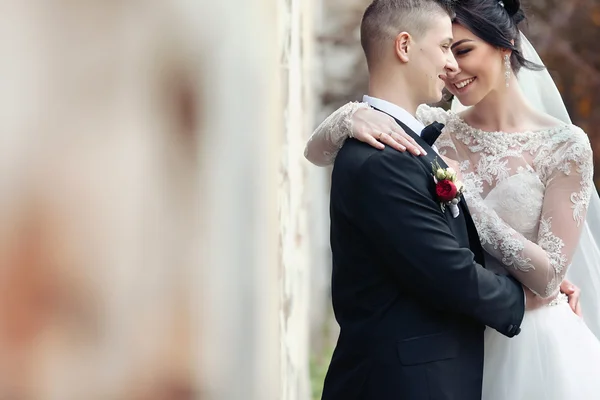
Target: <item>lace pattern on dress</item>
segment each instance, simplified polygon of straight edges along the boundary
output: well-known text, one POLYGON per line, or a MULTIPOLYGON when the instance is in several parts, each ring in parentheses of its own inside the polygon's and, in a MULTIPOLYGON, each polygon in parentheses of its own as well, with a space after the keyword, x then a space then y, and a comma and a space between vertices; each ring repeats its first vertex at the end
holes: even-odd
POLYGON ((465 197, 468 203, 484 249, 499 261, 514 275, 533 291, 544 297, 554 296, 565 275, 578 240, 581 222, 585 220, 585 216, 593 188, 593 167, 591 149, 587 135, 576 126, 563 124, 553 128, 521 133, 485 132, 469 126, 456 114, 449 112, 446 118, 446 131, 451 132, 452 147, 442 142, 437 147, 449 157, 463 160, 459 164, 466 190, 465 197), (572 209, 571 224, 561 215, 568 206, 572 209), (531 233, 531 226, 537 226, 537 235, 531 233), (556 217, 561 221, 554 227, 556 217))
POLYGON ((564 241, 552 233, 551 226, 552 218, 542 218, 540 222, 540 231, 538 243, 548 254, 550 264, 555 272, 554 277, 549 282, 545 292, 545 297, 549 297, 556 292, 566 272, 567 264, 568 261, 566 255, 562 253, 564 241))
POLYGON ((323 166, 333 164, 338 152, 348 137, 352 137, 352 117, 357 110, 370 107, 365 103, 351 102, 341 107, 324 120, 315 130, 309 139, 305 148, 304 155, 307 159, 317 165, 323 166))
MULTIPOLYGON (((509 272, 536 293, 546 297, 553 295, 564 278, 577 244, 582 222, 585 218, 594 185, 592 180, 593 172, 592 153, 587 135, 576 126, 563 124, 549 129, 519 133, 485 132, 469 126, 456 113, 421 105, 417 111, 417 117, 426 125, 436 121, 447 125, 436 143, 440 155, 459 161, 459 166, 465 186, 465 196, 484 249, 503 264, 509 272), (563 211, 572 208, 572 215, 565 217, 563 211)), ((363 103, 349 103, 335 112, 318 127, 307 146, 307 158, 317 164, 331 164, 344 141, 352 132, 351 117, 357 109, 368 106, 363 103)))

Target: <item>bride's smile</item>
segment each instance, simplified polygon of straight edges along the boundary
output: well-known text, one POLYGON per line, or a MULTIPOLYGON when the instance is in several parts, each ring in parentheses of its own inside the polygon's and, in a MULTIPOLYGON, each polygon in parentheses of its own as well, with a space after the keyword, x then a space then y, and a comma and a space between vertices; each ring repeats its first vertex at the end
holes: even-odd
POLYGON ((457 93, 461 93, 461 94, 467 91, 471 86, 471 84, 475 82, 476 78, 477 77, 474 77, 466 79, 460 81, 453 84, 457 91, 457 93))

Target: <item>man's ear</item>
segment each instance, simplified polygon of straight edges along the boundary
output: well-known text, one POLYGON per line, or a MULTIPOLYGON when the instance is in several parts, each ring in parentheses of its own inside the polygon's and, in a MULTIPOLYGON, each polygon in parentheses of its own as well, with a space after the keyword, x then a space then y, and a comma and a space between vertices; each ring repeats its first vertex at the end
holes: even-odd
POLYGON ((401 32, 396 36, 395 41, 395 52, 397 56, 401 62, 405 63, 409 61, 409 52, 413 44, 412 41, 412 37, 409 33, 405 32, 401 32))

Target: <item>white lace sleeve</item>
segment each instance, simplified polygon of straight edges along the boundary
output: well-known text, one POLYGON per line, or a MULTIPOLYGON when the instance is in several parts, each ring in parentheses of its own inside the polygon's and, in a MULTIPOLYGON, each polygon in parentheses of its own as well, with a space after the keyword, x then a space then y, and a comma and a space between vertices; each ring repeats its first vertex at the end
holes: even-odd
POLYGON ((368 107, 367 103, 350 102, 336 110, 317 127, 307 142, 304 153, 305 157, 312 163, 318 166, 326 166, 333 163, 338 152, 347 137, 352 137, 352 115, 359 109, 368 107))
POLYGON ((586 134, 577 129, 568 141, 551 152, 538 154, 544 161, 542 175, 545 185, 544 197, 536 244, 513 229, 490 208, 486 206, 481 196, 483 181, 472 172, 465 174, 464 179, 468 192, 468 205, 478 228, 480 239, 485 250, 503 263, 509 272, 538 295, 545 298, 555 295, 566 273, 577 245, 593 188, 593 172, 592 151, 586 134))
POLYGON ((432 107, 425 104, 421 104, 417 109, 416 114, 417 119, 423 123, 424 125, 428 125, 434 122, 438 122, 446 125, 446 121, 449 114, 448 111, 438 107, 432 107))

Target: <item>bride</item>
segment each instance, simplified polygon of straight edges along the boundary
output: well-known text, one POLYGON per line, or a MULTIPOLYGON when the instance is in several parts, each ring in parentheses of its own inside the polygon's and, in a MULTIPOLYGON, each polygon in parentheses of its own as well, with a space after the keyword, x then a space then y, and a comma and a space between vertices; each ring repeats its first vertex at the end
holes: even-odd
MULTIPOLYGON (((483 400, 538 400, 595 399, 600 396, 600 329, 599 295, 600 283, 600 254, 589 225, 600 216, 598 194, 594 191, 592 153, 587 135, 579 128, 571 124, 558 91, 534 50, 517 28, 524 17, 518 0, 460 0, 456 3, 452 50, 459 66, 457 73, 446 80, 446 87, 455 97, 452 112, 421 105, 416 114, 425 125, 437 121, 446 125, 436 144, 438 152, 456 167, 466 187, 465 195, 486 254, 486 265, 499 273, 509 273, 542 298, 557 297, 547 307, 526 313, 519 336, 509 339, 491 329, 486 329, 483 393, 483 400), (570 280, 582 288, 582 301, 587 324, 572 312, 563 295, 556 296, 568 270, 570 280)), ((319 126, 307 144, 306 157, 317 165, 331 164, 346 138, 350 137, 381 146, 376 140, 399 128, 389 117, 363 104, 350 103, 336 111, 319 126)))

